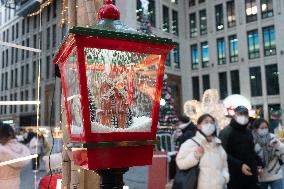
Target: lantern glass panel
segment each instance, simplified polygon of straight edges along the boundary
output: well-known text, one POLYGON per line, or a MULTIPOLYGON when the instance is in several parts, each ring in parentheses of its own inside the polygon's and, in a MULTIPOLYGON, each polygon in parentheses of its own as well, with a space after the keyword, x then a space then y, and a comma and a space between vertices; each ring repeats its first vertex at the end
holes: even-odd
POLYGON ((71 134, 81 134, 83 131, 82 117, 81 104, 81 97, 79 88, 78 69, 77 64, 76 53, 73 53, 69 58, 66 63, 64 67, 65 77, 66 90, 67 96, 67 100, 69 112, 70 126, 71 130, 71 134))
POLYGON ((85 48, 86 68, 87 81, 90 111, 91 131, 94 133, 127 132, 150 132, 152 124, 152 110, 155 99, 156 91, 156 79, 161 55, 146 54, 113 50, 90 48, 85 48))

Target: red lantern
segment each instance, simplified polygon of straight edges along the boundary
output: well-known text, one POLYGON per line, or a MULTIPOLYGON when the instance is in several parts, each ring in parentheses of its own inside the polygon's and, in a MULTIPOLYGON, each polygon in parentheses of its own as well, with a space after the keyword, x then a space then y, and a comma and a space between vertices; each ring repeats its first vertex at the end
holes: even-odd
POLYGON ((100 10, 99 16, 100 21, 92 28, 75 27, 69 30, 69 34, 60 48, 54 60, 54 64, 58 64, 61 72, 63 93, 65 102, 67 118, 71 141, 69 145, 72 149, 75 163, 85 168, 93 170, 98 169, 127 167, 151 164, 156 135, 159 112, 159 107, 164 71, 164 63, 169 52, 176 44, 171 40, 143 34, 128 28, 119 21, 119 10, 108 1, 100 10))

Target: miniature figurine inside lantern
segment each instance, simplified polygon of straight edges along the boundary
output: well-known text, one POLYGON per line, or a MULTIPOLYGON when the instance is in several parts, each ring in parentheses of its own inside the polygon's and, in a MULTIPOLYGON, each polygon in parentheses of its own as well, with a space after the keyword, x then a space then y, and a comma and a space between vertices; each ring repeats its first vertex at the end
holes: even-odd
POLYGON ((156 137, 162 83, 164 72, 164 63, 169 52, 176 44, 170 40, 142 34, 122 24, 119 20, 119 13, 116 7, 110 1, 106 2, 99 12, 100 20, 93 28, 76 27, 69 30, 69 35, 65 40, 55 58, 54 63, 59 64, 60 69, 68 123, 73 148, 80 146, 73 154, 76 163, 89 169, 129 167, 129 166, 150 164, 152 159, 154 141, 156 137), (132 156, 125 156, 128 152, 132 156))

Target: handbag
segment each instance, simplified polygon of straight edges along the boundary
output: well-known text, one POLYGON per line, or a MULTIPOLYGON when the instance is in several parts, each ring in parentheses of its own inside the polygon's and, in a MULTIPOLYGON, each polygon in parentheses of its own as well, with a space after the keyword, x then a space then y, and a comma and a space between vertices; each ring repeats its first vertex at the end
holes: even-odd
MULTIPOLYGON (((187 170, 178 170, 175 177, 172 189, 197 189, 198 181, 199 171, 199 161, 198 164, 195 166, 187 170)), ((192 140, 199 146, 201 145, 193 139, 190 140, 192 140)))

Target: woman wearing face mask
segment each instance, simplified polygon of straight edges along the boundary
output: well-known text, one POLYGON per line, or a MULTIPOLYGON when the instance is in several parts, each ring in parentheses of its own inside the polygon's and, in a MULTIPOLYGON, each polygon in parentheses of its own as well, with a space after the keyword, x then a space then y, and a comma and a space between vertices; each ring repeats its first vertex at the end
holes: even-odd
POLYGON ((260 174, 259 179, 262 189, 268 189, 268 185, 272 189, 283 189, 283 178, 281 164, 282 159, 284 155, 284 146, 274 135, 269 133, 269 125, 267 121, 263 119, 256 119, 253 125, 253 134, 255 145, 255 150, 258 155, 261 159, 264 165, 264 169, 260 174))
MULTIPOLYGON (((18 142, 17 142, 13 128, 9 125, 0 123, 0 162, 11 160, 18 158, 23 157, 30 155, 30 152, 28 148, 22 144, 18 142)), ((20 187, 20 174, 23 167, 27 165, 29 161, 25 160, 26 161, 22 161, 6 165, 0 167, 0 188, 7 189, 19 189, 20 187)))
POLYGON ((197 189, 223 189, 229 180, 229 175, 227 163, 227 157, 226 153, 221 145, 221 141, 216 137, 216 129, 215 120, 212 116, 208 114, 204 114, 198 119, 197 124, 198 129, 195 136, 182 144, 176 158, 176 162, 179 169, 183 170, 187 170, 195 166, 199 163, 200 170, 198 180, 198 185, 197 189))

